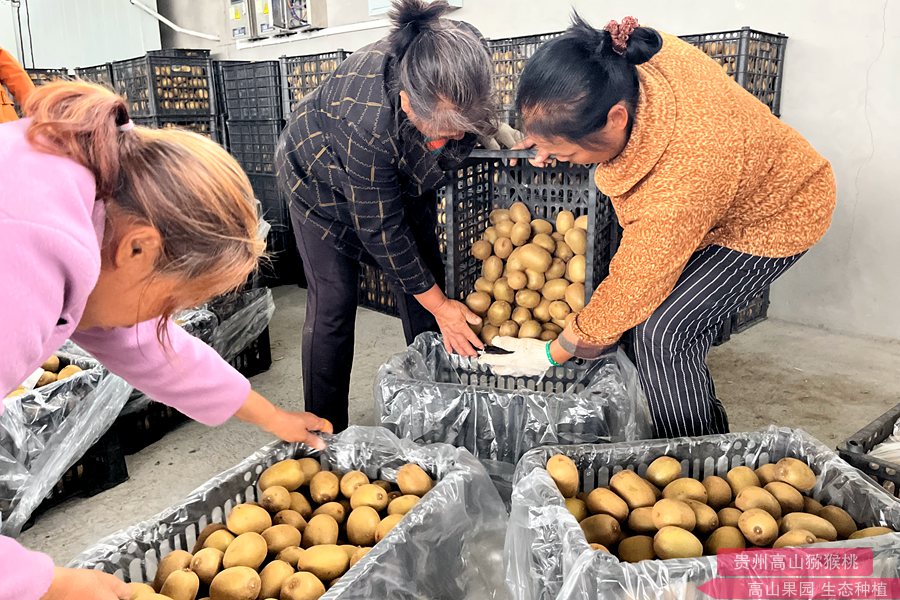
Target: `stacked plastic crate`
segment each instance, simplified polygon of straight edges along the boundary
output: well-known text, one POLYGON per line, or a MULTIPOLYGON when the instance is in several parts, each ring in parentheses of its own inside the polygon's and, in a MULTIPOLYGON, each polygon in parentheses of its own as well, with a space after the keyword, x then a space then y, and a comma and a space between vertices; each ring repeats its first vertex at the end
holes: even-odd
POLYGON ((221 64, 221 91, 224 97, 224 110, 227 115, 226 126, 229 150, 247 173, 262 208, 262 217, 272 226, 266 242, 270 260, 262 265, 262 279, 267 286, 302 283, 303 271, 297 250, 287 204, 278 187, 275 175, 274 155, 284 123, 282 106, 281 69, 279 61, 261 61, 257 62, 227 62, 221 64))
POLYGON ((116 91, 125 97, 129 105, 130 116, 136 124, 153 128, 184 128, 219 141, 213 114, 212 66, 208 50, 190 50, 168 49, 148 53, 144 56, 112 63, 112 74, 116 91))

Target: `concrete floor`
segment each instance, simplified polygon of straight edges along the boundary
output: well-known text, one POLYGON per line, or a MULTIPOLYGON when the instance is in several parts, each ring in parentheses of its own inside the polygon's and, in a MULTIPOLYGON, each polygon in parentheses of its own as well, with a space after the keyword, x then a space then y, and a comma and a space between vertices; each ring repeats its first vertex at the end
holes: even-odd
MULTIPOLYGON (((713 350, 710 361, 719 394, 728 410, 733 431, 753 430, 773 424, 802 428, 831 447, 898 402, 900 392, 900 344, 846 337, 776 321, 768 321, 732 338, 727 344, 713 350)), ((272 438, 242 423, 231 422, 214 430, 192 422, 183 426, 160 441, 128 459, 130 481, 90 499, 74 499, 41 516, 34 527, 21 535, 21 540, 31 548, 49 553, 61 565, 103 536, 151 516, 174 503, 213 476, 237 463, 272 438)), ((301 377, 299 363, 300 333, 305 311, 305 291, 291 286, 274 289, 277 308, 271 327, 273 363, 271 370, 252 379, 255 388, 274 402, 286 408, 302 409, 301 377)), ((372 385, 377 368, 391 355, 404 349, 399 320, 362 309, 359 313, 354 371, 351 383, 351 423, 373 425, 372 385)))

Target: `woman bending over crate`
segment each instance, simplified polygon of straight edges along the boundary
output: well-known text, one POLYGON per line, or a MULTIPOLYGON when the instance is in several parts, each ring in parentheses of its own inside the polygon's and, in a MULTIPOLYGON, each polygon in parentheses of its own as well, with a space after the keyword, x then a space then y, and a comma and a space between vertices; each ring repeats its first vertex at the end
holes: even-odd
MULTIPOLYGON (((330 424, 309 413, 292 413, 280 409, 252 390, 249 381, 204 343, 172 323, 171 314, 243 285, 264 249, 256 237, 258 220, 252 188, 237 164, 221 147, 201 136, 178 130, 150 130, 131 124, 124 99, 100 86, 84 83, 53 83, 34 90, 25 105, 26 119, 0 125, 0 189, 4 190, 0 216, 0 337, 3 350, 0 365, 0 397, 6 396, 69 338, 90 352, 108 368, 148 395, 208 425, 219 425, 234 415, 284 439, 323 447, 324 443, 310 431, 330 431, 330 424)), ((128 597, 122 581, 96 572, 55 569, 49 556, 30 552, 10 538, 0 536, 0 600, 114 600, 128 597)))
POLYGON ((512 362, 533 375, 575 357, 595 358, 633 328, 635 359, 659 438, 728 432, 727 414, 717 395, 705 360, 720 326, 778 278, 827 232, 835 204, 835 184, 831 166, 798 133, 772 115, 768 108, 734 82, 712 59, 675 37, 641 26, 631 17, 598 31, 576 16, 567 34, 543 44, 524 69, 516 99, 529 137, 521 145, 538 149, 532 163, 540 167, 550 158, 580 164, 598 164, 595 177, 599 189, 610 197, 623 230, 620 246, 610 265, 610 275, 597 287, 590 302, 557 340, 549 344, 530 340, 501 340, 500 345, 518 351, 506 357, 487 357, 494 364, 512 362))
MULTIPOLYGON (((348 400, 361 262, 380 267, 393 287, 408 344, 421 332, 440 329, 447 350, 470 356, 482 345, 469 326, 481 319, 461 304, 444 295, 444 266, 437 236, 436 190, 444 184, 444 172, 458 165, 474 149, 477 134, 494 134, 491 57, 479 33, 468 24, 440 18, 449 8, 446 1, 398 0, 391 15, 394 27, 390 36, 351 55, 324 84, 305 98, 290 118, 275 154, 279 183, 289 200, 291 216, 308 283, 308 296, 302 348, 302 372, 306 408, 331 419, 337 431, 348 425, 348 400)), ((510 128, 505 127, 502 142, 514 145, 510 128)))

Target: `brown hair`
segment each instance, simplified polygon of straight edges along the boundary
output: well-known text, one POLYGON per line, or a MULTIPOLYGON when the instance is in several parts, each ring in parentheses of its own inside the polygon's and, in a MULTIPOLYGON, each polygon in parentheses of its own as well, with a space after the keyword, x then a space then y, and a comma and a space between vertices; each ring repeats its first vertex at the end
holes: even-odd
MULTIPOLYGON (((90 170, 95 177, 97 198, 107 204, 108 225, 105 234, 104 249, 115 248, 117 244, 116 223, 136 222, 154 227, 160 233, 163 244, 155 273, 195 282, 211 296, 239 287, 255 268, 264 250, 264 243, 256 239, 258 219, 254 194, 248 179, 238 164, 224 149, 208 138, 179 129, 119 128, 130 122, 125 100, 103 86, 82 82, 58 82, 39 87, 29 97, 24 108, 26 116, 32 119, 26 135, 31 144, 43 151, 68 157, 90 170)), ((167 306, 165 317, 185 306, 167 306)), ((165 329, 164 320, 160 324, 160 333, 165 329)))

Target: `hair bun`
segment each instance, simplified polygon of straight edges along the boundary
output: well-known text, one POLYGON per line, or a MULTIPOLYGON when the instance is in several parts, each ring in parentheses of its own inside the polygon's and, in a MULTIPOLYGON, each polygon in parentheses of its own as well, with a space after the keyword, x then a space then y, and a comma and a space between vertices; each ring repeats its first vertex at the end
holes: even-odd
POLYGON ((433 28, 439 21, 441 17, 449 11, 450 7, 446 0, 434 0, 430 3, 423 0, 395 0, 388 15, 393 27, 389 38, 393 51, 397 56, 401 56, 409 46, 420 34, 433 28))

